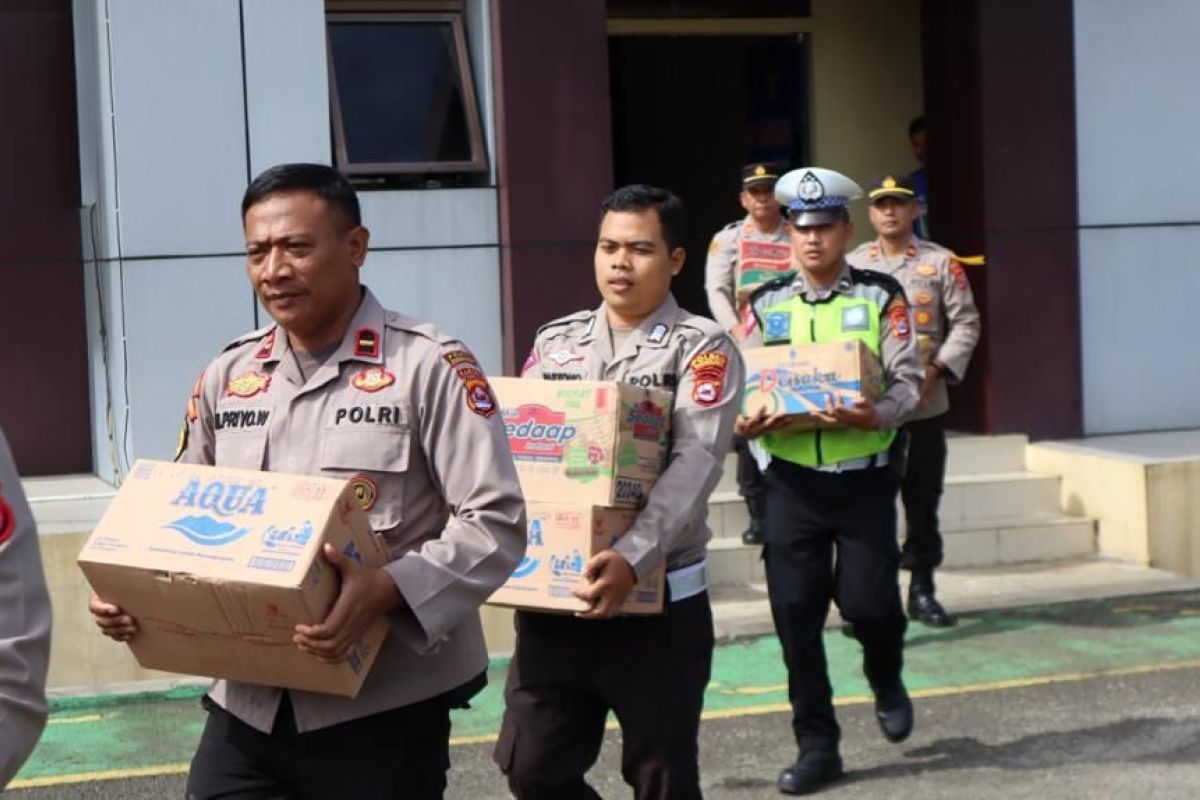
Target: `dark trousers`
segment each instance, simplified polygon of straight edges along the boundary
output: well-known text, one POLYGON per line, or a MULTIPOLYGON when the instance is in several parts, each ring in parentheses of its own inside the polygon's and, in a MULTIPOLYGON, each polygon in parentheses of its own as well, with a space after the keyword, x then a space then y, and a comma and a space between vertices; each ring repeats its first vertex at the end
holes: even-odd
POLYGON ((750 511, 752 517, 762 517, 765 488, 765 480, 750 449, 748 441, 740 437, 734 437, 734 449, 737 455, 737 471, 736 475, 739 493, 745 500, 750 511))
POLYGON ((864 649, 864 672, 873 686, 890 687, 901 677, 906 620, 902 612, 898 583, 899 553, 895 536, 895 474, 889 467, 839 473, 822 473, 775 459, 766 472, 767 483, 765 564, 771 609, 788 671, 789 696, 793 711, 793 729, 801 751, 836 751, 841 732, 835 717, 822 634, 831 600, 836 602, 843 618, 853 624, 853 633, 864 649))
POLYGON ((918 574, 924 573, 927 577, 943 560, 943 540, 940 532, 938 510, 943 488, 947 456, 947 447, 945 435, 945 415, 909 422, 903 427, 907 437, 907 454, 901 491, 906 520, 906 534, 902 552, 902 566, 918 574))
POLYGON ((315 800, 349 798, 378 800, 443 798, 449 764, 450 705, 444 696, 302 734, 297 732, 291 705, 286 693, 271 734, 265 734, 239 720, 206 697, 203 704, 210 713, 188 775, 186 798, 192 800, 315 800))
POLYGON ((623 731, 622 774, 638 800, 700 798, 697 739, 704 691, 710 676, 713 642, 712 616, 707 592, 667 605, 664 615, 592 621, 532 612, 516 613, 518 638, 506 685, 506 709, 494 758, 508 779, 509 788, 518 799, 589 800, 600 797, 583 779, 599 755, 607 713, 612 709, 623 731))

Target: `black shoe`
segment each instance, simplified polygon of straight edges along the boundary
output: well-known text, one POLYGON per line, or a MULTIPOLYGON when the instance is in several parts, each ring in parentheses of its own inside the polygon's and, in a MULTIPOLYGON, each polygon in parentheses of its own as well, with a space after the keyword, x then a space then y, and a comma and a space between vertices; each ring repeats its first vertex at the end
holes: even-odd
POLYGON ((842 759, 836 753, 816 752, 800 753, 796 762, 782 771, 778 777, 777 788, 782 793, 792 795, 803 795, 813 793, 841 778, 843 774, 842 759))
POLYGON ((941 628, 951 627, 956 624, 956 620, 948 614, 936 598, 932 589, 921 586, 916 586, 909 590, 907 606, 907 613, 910 619, 917 620, 930 627, 941 628))
POLYGON ((742 535, 742 540, 745 545, 762 545, 764 542, 764 535, 762 526, 760 520, 756 518, 752 518, 750 526, 742 535))
POLYGON ((902 682, 898 680, 892 687, 882 690, 874 690, 875 698, 875 713, 882 733, 889 742, 896 743, 904 741, 911 733, 913 727, 914 715, 912 702, 902 682))

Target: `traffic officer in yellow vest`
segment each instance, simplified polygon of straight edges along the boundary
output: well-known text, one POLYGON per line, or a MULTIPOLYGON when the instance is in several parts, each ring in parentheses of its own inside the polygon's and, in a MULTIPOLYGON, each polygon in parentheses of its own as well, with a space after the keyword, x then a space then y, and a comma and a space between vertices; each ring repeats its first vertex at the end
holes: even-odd
POLYGON ((868 188, 871 221, 879 238, 861 245, 846 256, 852 266, 890 275, 903 285, 913 310, 914 328, 925 369, 919 406, 907 416, 903 430, 907 443, 901 490, 906 519, 906 533, 902 551, 902 567, 912 571, 907 606, 909 616, 933 627, 947 627, 955 623, 936 598, 933 574, 943 560, 943 540, 939 529, 938 506, 943 487, 947 453, 944 422, 949 406, 947 384, 961 382, 980 335, 980 317, 962 264, 951 251, 914 235, 913 227, 921 211, 909 179, 886 176, 868 188))
POLYGON ((700 798, 697 738, 705 686, 709 681, 714 635, 706 581, 707 501, 719 478, 735 424, 743 379, 742 360, 732 341, 715 322, 680 309, 670 293, 671 278, 684 267, 684 206, 678 197, 662 189, 635 184, 618 189, 604 201, 593 269, 603 304, 548 323, 540 329, 522 375, 547 380, 612 380, 674 389, 670 447, 663 470, 632 527, 611 548, 594 555, 585 567, 592 580, 579 595, 594 606, 576 617, 519 611, 516 616, 518 636, 506 687, 506 709, 494 755, 516 798, 558 800, 599 797, 583 778, 599 756, 607 713, 614 712, 623 732, 622 775, 639 800, 700 798), (645 617, 613 617, 635 584, 665 562, 667 583, 663 614, 645 617))
MULTIPOLYGON (((362 566, 326 545, 324 556, 341 574, 340 594, 322 624, 296 627, 293 643, 315 658, 334 663, 347 659, 361 635, 380 615, 390 620, 390 631, 361 690, 350 698, 221 680, 204 700, 209 716, 188 776, 187 797, 436 798, 443 796, 449 762, 450 711, 481 688, 488 660, 477 608, 507 579, 525 551, 524 503, 494 396, 478 362, 462 343, 432 326, 387 309, 358 281, 369 243, 355 191, 346 178, 326 165, 287 164, 267 169, 249 185, 242 202, 247 274, 259 300, 276 323, 232 341, 206 368, 191 391, 178 456, 181 462, 347 478, 394 560, 379 569, 362 566)), ((137 635, 137 620, 94 595, 89 606, 104 634, 123 642, 137 635)))
POLYGON ((51 608, 40 558, 35 524, 5 437, 0 430, 0 793, 17 772, 34 748, 46 723, 47 713, 45 690, 51 631, 51 608))
MULTIPOLYGON (((740 171, 739 201, 748 214, 742 219, 729 223, 712 238, 705 267, 705 286, 710 309, 716 321, 740 343, 744 343, 756 327, 747 305, 747 286, 777 277, 779 273, 794 270, 791 244, 782 208, 774 197, 774 187, 781 171, 777 164, 756 162, 743 166, 740 171)), ((734 446, 738 456, 737 477, 739 491, 746 503, 751 523, 742 536, 745 544, 761 544, 763 540, 762 526, 764 483, 757 461, 748 443, 739 437, 735 437, 734 446)))
POLYGON ((887 740, 898 743, 909 735, 913 722, 912 706, 902 680, 903 640, 906 624, 899 597, 895 499, 897 484, 888 453, 901 420, 917 404, 921 372, 910 310, 900 283, 888 276, 851 268, 844 259, 845 247, 853 233, 846 204, 862 195, 859 185, 838 172, 812 167, 789 172, 778 181, 775 195, 789 210, 790 233, 800 269, 794 277, 769 283, 754 293, 750 302, 766 346, 859 340, 880 359, 884 387, 878 399, 864 398, 851 407, 829 407, 821 418, 837 428, 801 432, 788 430, 781 416, 739 417, 738 434, 760 439, 771 460, 765 474, 767 483, 765 565, 772 614, 788 670, 793 729, 799 748, 798 760, 779 774, 778 789, 787 794, 807 794, 842 776, 838 729, 821 635, 831 600, 835 601, 863 648, 864 670, 874 693, 876 717, 887 740))

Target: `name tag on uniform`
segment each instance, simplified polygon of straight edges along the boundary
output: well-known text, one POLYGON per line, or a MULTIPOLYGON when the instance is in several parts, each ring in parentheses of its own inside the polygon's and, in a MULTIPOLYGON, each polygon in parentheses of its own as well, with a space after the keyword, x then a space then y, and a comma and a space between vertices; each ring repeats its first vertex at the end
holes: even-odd
POLYGON ((791 312, 770 312, 764 316, 764 342, 769 343, 790 341, 791 312))
POLYGON ((841 327, 843 332, 867 330, 869 326, 868 306, 864 305, 854 305, 842 309, 842 322, 841 327))

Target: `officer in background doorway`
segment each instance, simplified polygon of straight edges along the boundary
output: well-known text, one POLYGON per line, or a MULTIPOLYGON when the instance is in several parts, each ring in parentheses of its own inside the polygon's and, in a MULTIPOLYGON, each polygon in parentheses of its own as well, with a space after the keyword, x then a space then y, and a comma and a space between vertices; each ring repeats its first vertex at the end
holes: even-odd
POLYGON ((943 560, 943 540, 939 527, 938 508, 943 488, 947 454, 944 419, 949 408, 947 385, 961 382, 980 335, 980 319, 962 263, 953 252, 913 234, 920 211, 916 187, 906 179, 886 175, 869 188, 870 218, 878 238, 861 245, 846 257, 851 266, 890 275, 903 285, 912 309, 918 348, 925 366, 919 406, 906 418, 907 456, 901 490, 907 524, 901 565, 912 572, 907 605, 908 616, 932 627, 948 627, 955 623, 936 598, 933 573, 943 560))
POLYGON ((899 283, 888 275, 851 268, 843 255, 853 232, 846 205, 863 193, 858 185, 841 173, 813 167, 788 172, 776 185, 776 197, 789 208, 790 235, 800 269, 795 276, 768 283, 752 295, 750 305, 766 346, 799 346, 822 342, 861 341, 880 361, 883 384, 879 398, 863 398, 852 406, 829 407, 819 418, 835 428, 802 431, 788 430, 783 416, 739 417, 737 433, 760 441, 771 458, 767 470, 765 566, 772 614, 786 663, 798 759, 778 775, 778 789, 787 794, 808 794, 841 777, 843 768, 839 752, 840 729, 834 713, 822 633, 831 600, 835 601, 863 648, 864 672, 874 693, 876 718, 886 739, 901 742, 912 732, 913 708, 902 679, 905 621, 898 589, 899 550, 896 537, 896 475, 887 461, 897 426, 918 401, 921 372, 909 306, 899 283))
MULTIPOLYGON (((742 219, 729 223, 712 238, 705 267, 705 284, 709 306, 714 318, 740 345, 756 343, 756 326, 747 304, 751 287, 777 276, 777 272, 794 270, 791 245, 782 208, 774 196, 775 185, 781 171, 777 164, 756 162, 743 166, 740 171, 739 201, 748 214, 742 219)), ((763 543, 763 504, 764 482, 752 444, 736 436, 734 446, 737 456, 737 478, 739 490, 747 505, 750 523, 742 538, 746 544, 758 545, 763 543)))

